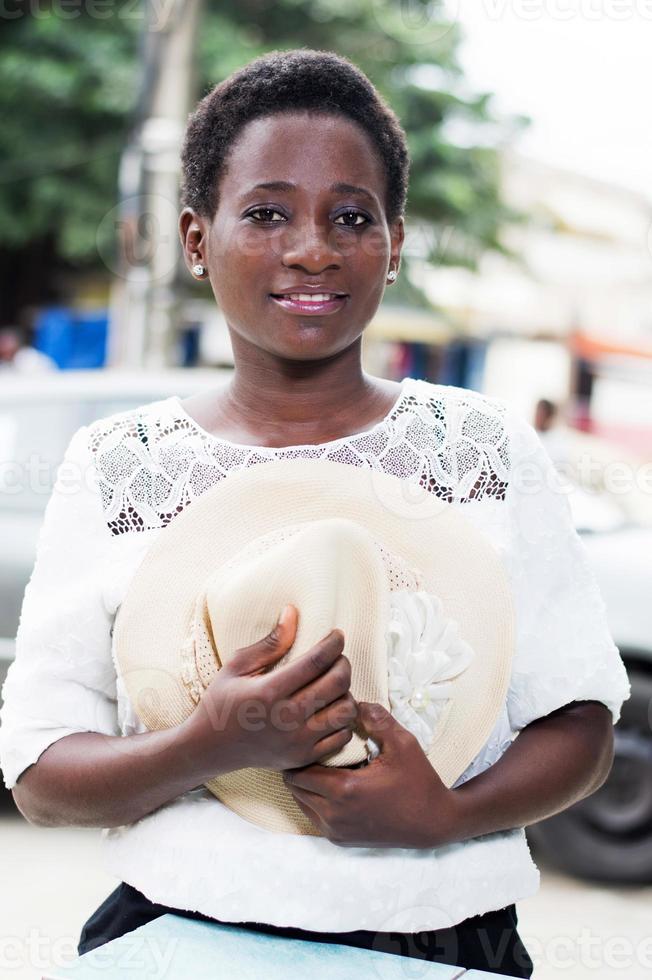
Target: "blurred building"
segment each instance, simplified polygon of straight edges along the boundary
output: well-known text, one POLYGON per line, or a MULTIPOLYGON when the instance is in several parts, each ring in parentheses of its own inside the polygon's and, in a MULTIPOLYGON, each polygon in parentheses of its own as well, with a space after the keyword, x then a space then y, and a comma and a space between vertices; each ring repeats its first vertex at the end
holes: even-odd
POLYGON ((463 269, 421 267, 418 281, 433 303, 443 308, 457 328, 459 339, 486 346, 482 384, 483 391, 507 397, 530 418, 539 397, 557 402, 571 425, 626 443, 633 449, 652 456, 652 202, 637 193, 508 152, 503 159, 503 190, 506 201, 529 216, 527 222, 505 229, 503 241, 519 258, 515 261, 496 254, 485 255, 476 274, 463 269))

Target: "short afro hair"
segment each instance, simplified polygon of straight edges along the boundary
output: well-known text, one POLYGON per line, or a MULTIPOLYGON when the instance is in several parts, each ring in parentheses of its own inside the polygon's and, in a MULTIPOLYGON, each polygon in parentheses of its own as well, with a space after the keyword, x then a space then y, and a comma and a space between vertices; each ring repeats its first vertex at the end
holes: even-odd
POLYGON ((255 118, 284 112, 306 110, 341 115, 358 123, 367 133, 378 151, 387 175, 385 210, 387 220, 390 224, 405 212, 410 162, 406 135, 396 115, 364 73, 348 59, 333 52, 300 48, 287 51, 275 50, 253 60, 218 84, 201 100, 189 118, 182 149, 182 206, 192 208, 197 214, 212 218, 217 210, 219 182, 225 172, 228 153, 237 136, 247 123, 255 118))

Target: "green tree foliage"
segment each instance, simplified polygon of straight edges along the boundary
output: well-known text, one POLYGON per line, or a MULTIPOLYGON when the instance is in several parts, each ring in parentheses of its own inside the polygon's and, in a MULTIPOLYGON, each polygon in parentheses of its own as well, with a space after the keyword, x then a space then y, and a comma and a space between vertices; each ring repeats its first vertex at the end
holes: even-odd
MULTIPOLYGON (((434 0, 327 0, 276 0, 208 0, 209 15, 201 39, 200 66, 203 91, 248 60, 272 48, 284 49, 303 46, 336 50, 360 66, 395 109, 407 133, 412 162, 407 217, 413 227, 427 227, 430 233, 414 235, 415 252, 430 262, 475 268, 480 254, 489 249, 506 252, 498 236, 503 223, 521 218, 500 200, 499 147, 528 122, 523 117, 493 118, 489 93, 469 94, 456 54, 461 38, 460 26, 443 18, 434 0)), ((392 288, 392 296, 419 303, 419 297, 404 276, 392 288)), ((403 255, 410 255, 407 242, 403 255)))
MULTIPOLYGON (((497 148, 522 120, 493 120, 487 95, 468 94, 455 56, 459 41, 458 25, 432 21, 432 1, 409 5, 387 0, 208 0, 198 50, 200 93, 255 56, 273 48, 309 47, 339 51, 361 66, 396 110, 407 132, 413 161, 407 218, 425 223, 435 234, 419 239, 429 261, 473 266, 482 250, 500 248, 500 225, 513 214, 499 201, 497 148)), ((142 7, 128 0, 100 4, 41 2, 22 5, 23 14, 4 21, 0 35, 0 219, 3 248, 20 249, 39 239, 52 238, 60 258, 82 265, 98 265, 97 236, 102 219, 115 203, 119 158, 137 107, 141 73, 139 54, 143 22, 142 7)))
POLYGON ((31 242, 55 235, 56 250, 64 258, 97 262, 96 233, 101 220, 114 201, 119 161, 138 87, 137 48, 143 18, 113 16, 99 20, 80 10, 77 18, 61 16, 64 7, 42 3, 26 5, 24 15, 4 21, 0 34, 0 224, 4 249, 27 247, 31 242))

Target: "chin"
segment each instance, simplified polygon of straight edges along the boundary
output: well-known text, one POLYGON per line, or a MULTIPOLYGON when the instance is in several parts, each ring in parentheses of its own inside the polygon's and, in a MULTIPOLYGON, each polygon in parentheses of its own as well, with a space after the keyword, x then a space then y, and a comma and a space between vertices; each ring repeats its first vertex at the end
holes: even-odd
POLYGON ((339 353, 341 349, 327 349, 323 348, 319 349, 312 348, 308 346, 300 348, 278 350, 270 352, 277 356, 289 361, 304 362, 319 361, 334 357, 339 353))
POLYGON ((285 343, 266 346, 269 353, 291 360, 302 361, 315 361, 335 356, 350 347, 356 340, 358 336, 348 337, 343 341, 342 335, 333 335, 323 327, 317 328, 312 324, 308 325, 302 324, 298 330, 291 331, 289 336, 274 339, 283 339, 285 343))

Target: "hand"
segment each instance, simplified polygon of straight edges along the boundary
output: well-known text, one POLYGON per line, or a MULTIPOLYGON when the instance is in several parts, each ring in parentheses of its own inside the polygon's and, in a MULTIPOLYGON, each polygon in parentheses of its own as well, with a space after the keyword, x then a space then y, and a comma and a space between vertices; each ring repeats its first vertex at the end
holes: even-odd
POLYGON ((336 628, 296 660, 271 672, 270 668, 287 653, 295 639, 298 615, 296 608, 290 605, 287 619, 281 619, 273 631, 257 642, 236 652, 205 690, 195 711, 181 726, 187 752, 200 783, 222 773, 248 767, 269 768, 277 771, 310 764, 341 748, 351 739, 357 718, 357 704, 350 692, 351 664, 343 654, 344 634, 336 628))
POLYGON ((355 769, 314 765, 284 772, 284 780, 302 811, 329 840, 342 846, 433 847, 453 839, 458 801, 456 793, 445 786, 432 766, 415 736, 403 727, 382 705, 359 702, 359 717, 367 733, 381 748, 380 754, 365 766, 355 769))

